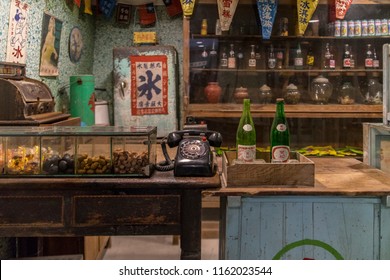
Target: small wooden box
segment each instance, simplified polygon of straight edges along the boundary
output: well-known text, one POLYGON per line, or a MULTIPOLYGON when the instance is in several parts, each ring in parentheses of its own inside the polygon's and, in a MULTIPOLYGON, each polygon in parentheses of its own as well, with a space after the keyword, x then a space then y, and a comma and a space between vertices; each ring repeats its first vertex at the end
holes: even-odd
POLYGON ((236 158, 236 152, 232 151, 227 151, 223 153, 222 164, 222 179, 224 186, 229 187, 304 187, 314 187, 314 177, 315 165, 311 160, 296 152, 290 152, 290 159, 295 159, 299 162, 287 163, 270 163, 270 155, 266 152, 257 152, 256 158, 265 160, 265 162, 245 163, 237 163, 233 162, 236 158))

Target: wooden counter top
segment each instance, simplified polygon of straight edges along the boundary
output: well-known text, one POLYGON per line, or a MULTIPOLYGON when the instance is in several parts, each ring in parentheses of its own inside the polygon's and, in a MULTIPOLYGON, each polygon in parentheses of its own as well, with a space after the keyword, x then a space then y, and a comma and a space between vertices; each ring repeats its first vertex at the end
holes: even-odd
POLYGON ((282 195, 319 195, 323 196, 327 195, 336 196, 386 196, 390 195, 390 175, 378 169, 369 166, 355 159, 349 158, 310 158, 315 164, 315 187, 284 187, 264 186, 245 188, 222 188, 216 191, 204 191, 203 196, 259 196, 282 195))

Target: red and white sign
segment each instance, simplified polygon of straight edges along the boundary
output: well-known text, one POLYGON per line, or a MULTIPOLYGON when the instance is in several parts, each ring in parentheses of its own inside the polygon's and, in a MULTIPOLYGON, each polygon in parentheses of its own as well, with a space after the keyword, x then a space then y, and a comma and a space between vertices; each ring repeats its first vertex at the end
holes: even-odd
POLYGON ((217 2, 218 6, 218 10, 221 27, 222 32, 223 31, 228 31, 230 27, 232 20, 236 10, 237 5, 239 0, 218 0, 217 2))
POLYGON ((344 19, 345 16, 347 11, 349 8, 352 2, 352 0, 335 0, 336 12, 336 18, 339 19, 344 19))
POLYGON ((168 114, 168 73, 167 56, 161 55, 157 55, 155 56, 130 56, 131 72, 131 109, 132 115, 168 114))

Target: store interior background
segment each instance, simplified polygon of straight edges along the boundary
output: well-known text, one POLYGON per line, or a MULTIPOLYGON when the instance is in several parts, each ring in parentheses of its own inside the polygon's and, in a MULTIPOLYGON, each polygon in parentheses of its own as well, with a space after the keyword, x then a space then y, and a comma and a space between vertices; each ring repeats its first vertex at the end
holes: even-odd
MULTIPOLYGON (((112 75, 113 63, 113 48, 131 46, 133 45, 133 31, 141 31, 141 27, 134 20, 135 10, 132 6, 130 23, 126 25, 115 23, 115 14, 110 18, 106 18, 102 15, 96 13, 96 7, 93 7, 93 15, 86 14, 75 5, 68 6, 66 0, 22 0, 29 6, 28 15, 28 30, 26 76, 44 82, 51 90, 56 102, 56 111, 69 112, 69 77, 75 75, 95 75, 95 87, 103 90, 96 90, 96 99, 109 101, 110 122, 113 126, 112 102, 113 98, 113 79, 112 75), (44 11, 62 21, 62 27, 58 67, 60 74, 56 77, 39 77, 39 71, 42 22, 44 11), (78 64, 70 61, 68 52, 69 36, 71 30, 75 26, 79 27, 82 33, 84 46, 83 54, 78 64)), ((156 31, 159 44, 174 46, 178 52, 179 65, 182 65, 182 17, 171 19, 166 12, 166 9, 162 2, 156 1, 155 7, 157 18, 157 24, 149 29, 142 28, 142 31, 156 31)), ((0 61, 6 61, 6 48, 8 32, 10 0, 0 0, 0 61)), ((15 238, 0 238, 0 260, 12 256, 15 249, 15 238)), ((182 70, 179 66, 179 75, 182 76, 182 70)))

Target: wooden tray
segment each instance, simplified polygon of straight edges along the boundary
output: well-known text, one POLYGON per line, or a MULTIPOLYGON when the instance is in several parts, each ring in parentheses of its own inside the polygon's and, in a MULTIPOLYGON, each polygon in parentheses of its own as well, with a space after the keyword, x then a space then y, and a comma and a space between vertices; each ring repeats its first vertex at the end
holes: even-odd
POLYGON ((222 183, 224 187, 279 187, 314 187, 314 176, 315 166, 313 162, 301 154, 296 152, 290 152, 290 158, 298 161, 291 163, 270 163, 270 157, 268 152, 257 152, 256 158, 265 160, 265 162, 246 163, 239 163, 235 162, 236 156, 236 152, 232 151, 225 151, 222 156, 222 183))

